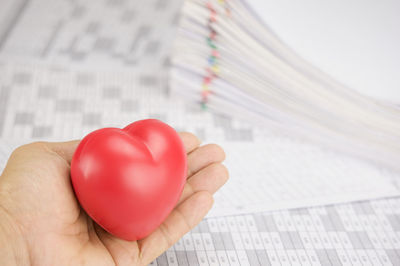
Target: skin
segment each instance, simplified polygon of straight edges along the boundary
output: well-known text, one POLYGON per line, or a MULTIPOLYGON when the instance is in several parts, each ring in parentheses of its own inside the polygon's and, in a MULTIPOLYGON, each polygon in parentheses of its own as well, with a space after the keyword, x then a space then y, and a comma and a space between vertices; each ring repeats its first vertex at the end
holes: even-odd
POLYGON ((191 133, 180 133, 188 154, 188 177, 181 197, 175 208, 160 227, 147 237, 138 241, 126 241, 112 236, 96 224, 80 207, 74 195, 70 180, 70 161, 79 141, 57 143, 39 142, 18 147, 12 154, 3 173, 0 177, 0 265, 147 265, 165 251, 201 221, 213 204, 213 195, 228 179, 228 172, 221 163, 225 157, 223 150, 215 144, 200 146, 199 140, 191 133))

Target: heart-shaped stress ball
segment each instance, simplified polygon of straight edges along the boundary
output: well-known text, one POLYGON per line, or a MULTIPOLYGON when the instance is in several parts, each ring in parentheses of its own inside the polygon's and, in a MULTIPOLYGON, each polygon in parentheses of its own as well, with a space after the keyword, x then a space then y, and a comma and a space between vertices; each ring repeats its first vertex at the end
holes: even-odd
POLYGON ((105 128, 97 130, 87 135, 80 143, 76 150, 71 163, 71 177, 74 190, 81 205, 91 218, 108 232, 120 238, 127 240, 136 240, 146 237, 160 225, 174 208, 182 192, 186 180, 187 168, 187 162, 185 148, 179 136, 175 130, 163 122, 153 119, 148 119, 135 122, 122 129, 114 128, 105 128))

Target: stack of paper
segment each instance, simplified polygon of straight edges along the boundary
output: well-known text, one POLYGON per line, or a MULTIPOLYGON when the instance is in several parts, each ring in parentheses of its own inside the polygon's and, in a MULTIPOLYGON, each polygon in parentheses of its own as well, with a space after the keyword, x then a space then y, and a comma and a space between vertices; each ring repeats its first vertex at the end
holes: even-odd
POLYGON ((399 169, 400 151, 400 109, 383 102, 365 97, 335 81, 300 58, 283 43, 255 16, 244 2, 239 0, 221 1, 188 0, 183 7, 179 29, 172 60, 171 85, 174 90, 191 100, 201 102, 206 107, 216 111, 247 119, 274 129, 278 129, 280 133, 306 139, 399 169))

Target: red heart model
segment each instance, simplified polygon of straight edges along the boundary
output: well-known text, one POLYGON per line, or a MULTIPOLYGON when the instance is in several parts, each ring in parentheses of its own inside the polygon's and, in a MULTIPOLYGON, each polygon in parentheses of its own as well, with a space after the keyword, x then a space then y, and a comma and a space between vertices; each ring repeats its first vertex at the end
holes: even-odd
POLYGON ((186 154, 184 146, 179 136, 175 130, 163 122, 153 119, 148 119, 135 122, 122 129, 114 128, 105 128, 97 130, 89 134, 81 141, 74 154, 71 164, 71 179, 77 197, 81 205, 92 219, 110 233, 120 238, 128 240, 136 240, 146 237, 160 225, 174 208, 182 192, 186 179, 187 169, 186 154))

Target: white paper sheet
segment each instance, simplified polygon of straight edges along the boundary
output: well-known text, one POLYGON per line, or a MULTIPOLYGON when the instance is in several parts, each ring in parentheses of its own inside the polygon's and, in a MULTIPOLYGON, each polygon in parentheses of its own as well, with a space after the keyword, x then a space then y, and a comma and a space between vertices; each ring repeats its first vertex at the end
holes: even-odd
POLYGON ((385 171, 360 160, 324 150, 308 144, 293 141, 275 136, 267 137, 262 140, 250 144, 222 142, 227 154, 226 164, 232 177, 229 181, 216 195, 216 203, 208 216, 233 215, 237 213, 249 213, 273 210, 297 208, 372 199, 388 196, 399 196, 399 191, 390 181, 399 178, 398 174, 385 171))

